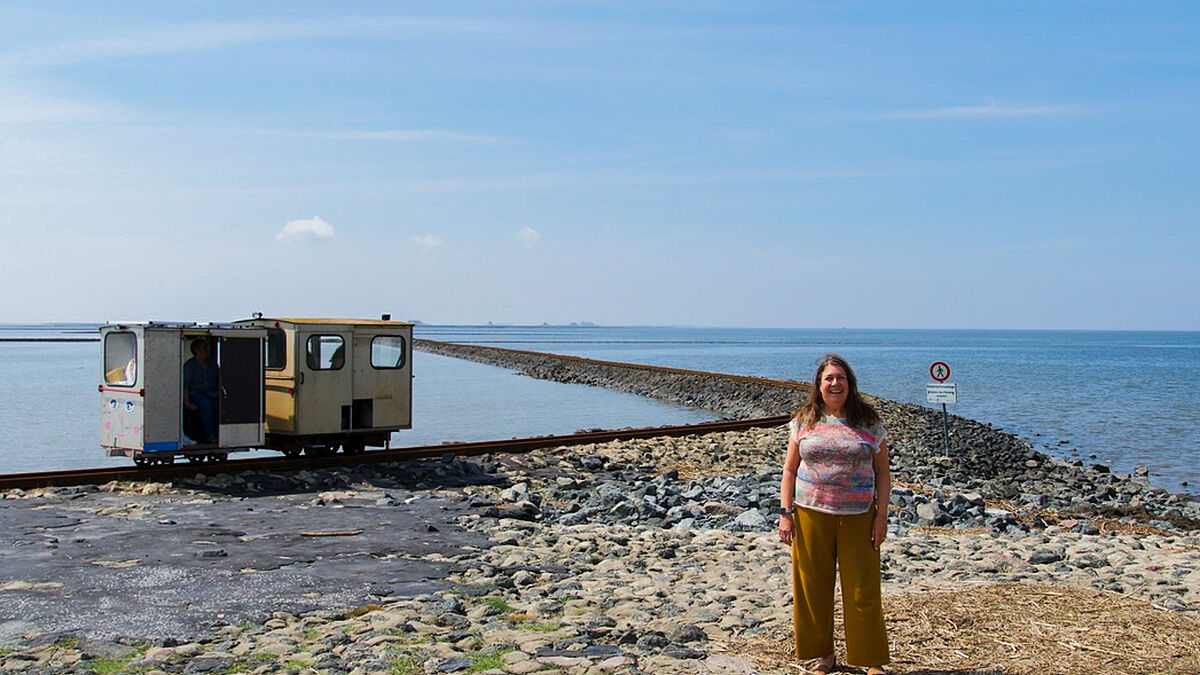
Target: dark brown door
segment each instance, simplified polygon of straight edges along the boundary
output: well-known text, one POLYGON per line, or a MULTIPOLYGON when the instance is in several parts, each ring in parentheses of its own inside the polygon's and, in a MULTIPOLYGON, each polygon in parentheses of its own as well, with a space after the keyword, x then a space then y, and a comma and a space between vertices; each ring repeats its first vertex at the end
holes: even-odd
POLYGON ((220 425, 233 424, 260 423, 262 418, 262 393, 263 381, 262 344, 259 338, 220 337, 219 346, 220 384, 220 425))

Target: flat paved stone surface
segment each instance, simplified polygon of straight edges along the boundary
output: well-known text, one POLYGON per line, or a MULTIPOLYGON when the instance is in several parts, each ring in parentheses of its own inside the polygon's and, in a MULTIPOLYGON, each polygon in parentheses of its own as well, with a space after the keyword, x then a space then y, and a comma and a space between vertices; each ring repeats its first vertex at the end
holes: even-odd
POLYGON ((467 510, 460 492, 399 487, 317 493, 312 491, 265 496, 231 496, 210 491, 148 495, 103 491, 51 492, 36 498, 0 499, 0 643, 29 634, 65 634, 95 638, 189 639, 210 623, 260 619, 275 611, 350 610, 385 597, 413 596, 439 588, 451 567, 445 559, 489 544, 486 538, 456 528, 453 520, 467 510))

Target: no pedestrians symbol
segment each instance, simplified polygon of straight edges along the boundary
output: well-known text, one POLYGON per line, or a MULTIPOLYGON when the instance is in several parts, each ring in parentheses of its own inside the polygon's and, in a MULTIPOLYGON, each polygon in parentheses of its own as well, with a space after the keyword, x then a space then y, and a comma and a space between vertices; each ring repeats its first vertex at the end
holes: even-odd
POLYGON ((929 371, 932 378, 939 382, 945 382, 949 377, 951 372, 949 366, 944 362, 939 361, 932 364, 929 371))

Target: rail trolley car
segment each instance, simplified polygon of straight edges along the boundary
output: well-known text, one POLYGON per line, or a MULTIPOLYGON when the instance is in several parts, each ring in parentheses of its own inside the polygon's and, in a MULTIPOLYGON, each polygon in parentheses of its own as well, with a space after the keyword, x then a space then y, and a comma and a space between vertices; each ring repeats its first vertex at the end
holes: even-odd
POLYGON ((412 382, 411 357, 412 323, 383 320, 264 318, 257 314, 255 318, 224 324, 152 322, 111 323, 101 327, 101 444, 109 456, 129 456, 140 465, 174 462, 177 456, 193 461, 222 461, 232 452, 266 447, 293 456, 302 453, 317 455, 361 452, 369 446, 386 446, 393 431, 411 428, 412 382))
POLYGON ((265 369, 265 445, 289 455, 334 453, 341 447, 346 453, 361 452, 368 446, 386 446, 393 431, 412 428, 412 375, 411 366, 412 324, 387 320, 257 318, 237 323, 267 329, 265 369))

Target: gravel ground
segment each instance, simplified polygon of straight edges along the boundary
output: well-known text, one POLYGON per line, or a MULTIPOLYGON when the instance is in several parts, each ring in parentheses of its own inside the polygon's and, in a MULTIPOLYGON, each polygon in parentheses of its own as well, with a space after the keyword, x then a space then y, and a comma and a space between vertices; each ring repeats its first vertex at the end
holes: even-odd
MULTIPOLYGON (((501 673, 771 673, 737 646, 787 628, 790 618, 788 556, 759 505, 776 498, 782 428, 689 437, 625 441, 503 457, 401 464, 262 481, 260 476, 214 477, 178 485, 119 486, 9 493, 1 503, 5 526, 20 531, 19 557, 0 557, 4 605, 3 669, 19 672, 94 672, 113 663, 133 672, 392 673, 482 672, 501 673)), ((977 526, 965 494, 901 487, 894 493, 890 538, 884 545, 885 594, 932 592, 972 585, 1032 583, 1099 591, 1146 600, 1159 613, 1200 616, 1200 533, 1162 524, 1011 509, 1015 523, 977 526), (966 501, 960 520, 939 526, 904 522, 921 505, 966 501)), ((1003 510, 984 500, 981 511, 1003 510)))

